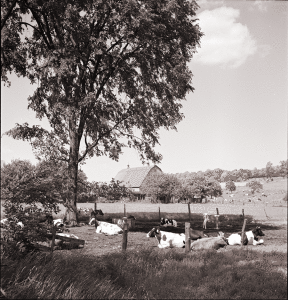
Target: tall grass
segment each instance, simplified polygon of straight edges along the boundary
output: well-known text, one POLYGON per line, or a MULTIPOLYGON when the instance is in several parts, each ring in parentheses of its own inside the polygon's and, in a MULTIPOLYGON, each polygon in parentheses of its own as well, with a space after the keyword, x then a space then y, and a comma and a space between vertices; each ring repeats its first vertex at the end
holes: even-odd
POLYGON ((164 299, 200 299, 204 298, 219 299, 254 298, 263 299, 287 299, 287 293, 286 286, 288 278, 277 270, 279 267, 287 270, 287 261, 286 254, 277 252, 263 253, 256 251, 249 251, 241 249, 223 250, 219 252, 211 251, 197 252, 186 255, 173 249, 162 250, 164 249, 139 248, 138 250, 128 251, 124 253, 115 253, 100 257, 80 256, 74 253, 65 254, 60 252, 52 254, 32 255, 21 261, 7 262, 7 266, 1 268, 2 279, 1 286, 10 299, 111 299, 115 298, 164 299))

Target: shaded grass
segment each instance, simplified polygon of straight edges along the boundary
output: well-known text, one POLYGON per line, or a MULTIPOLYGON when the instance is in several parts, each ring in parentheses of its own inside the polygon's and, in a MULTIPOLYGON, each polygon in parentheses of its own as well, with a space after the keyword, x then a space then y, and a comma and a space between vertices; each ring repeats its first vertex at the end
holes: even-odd
POLYGON ((65 256, 59 252, 52 255, 43 254, 36 256, 30 256, 19 262, 9 261, 7 267, 3 267, 1 287, 5 290, 10 299, 29 299, 33 298, 48 299, 110 299, 114 298, 171 299, 181 299, 185 298, 194 299, 229 299, 243 298, 274 299, 283 299, 287 298, 286 282, 288 278, 276 268, 287 268, 287 259, 286 254, 273 251, 269 253, 239 249, 233 249, 229 251, 210 251, 194 252, 187 255, 178 252, 174 249, 155 249, 139 247, 137 250, 115 253, 100 257, 82 256, 73 253, 65 256))

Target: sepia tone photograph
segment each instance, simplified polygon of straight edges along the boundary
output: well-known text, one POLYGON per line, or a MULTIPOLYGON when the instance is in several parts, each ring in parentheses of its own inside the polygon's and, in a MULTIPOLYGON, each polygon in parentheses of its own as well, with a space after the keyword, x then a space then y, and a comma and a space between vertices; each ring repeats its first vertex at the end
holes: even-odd
POLYGON ((1 0, 1 209, 0 238, 1 276, 0 299, 287 299, 287 170, 288 30, 288 1, 258 0, 1 0))

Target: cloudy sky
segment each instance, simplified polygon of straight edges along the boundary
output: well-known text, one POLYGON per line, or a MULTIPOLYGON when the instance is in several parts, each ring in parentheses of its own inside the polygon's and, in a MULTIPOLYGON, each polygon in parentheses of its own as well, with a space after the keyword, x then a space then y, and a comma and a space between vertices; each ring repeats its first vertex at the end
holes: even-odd
MULTIPOLYGON (((288 1, 231 1, 203 0, 198 2, 200 8, 197 12, 201 29, 204 33, 198 53, 193 57, 190 66, 194 76, 193 81, 194 93, 188 94, 182 108, 185 118, 177 127, 178 131, 160 130, 160 145, 155 148, 163 155, 162 163, 158 166, 166 173, 176 173, 201 171, 217 168, 228 170, 243 168, 264 168, 269 160, 276 166, 282 160, 287 159, 287 136, 288 60, 288 1)), ((6 87, 1 83, 1 134, 15 126, 15 123, 47 124, 36 119, 33 111, 27 109, 27 97, 33 93, 33 89, 28 80, 11 75, 12 84, 10 88, 6 87)), ((125 149, 118 163, 106 157, 90 158, 82 168, 91 181, 108 181, 129 164, 131 168, 142 166, 136 151, 132 149, 125 149)), ((30 145, 26 142, 18 141, 6 136, 1 136, 1 160, 8 162, 17 158, 29 160, 36 164, 30 145)))

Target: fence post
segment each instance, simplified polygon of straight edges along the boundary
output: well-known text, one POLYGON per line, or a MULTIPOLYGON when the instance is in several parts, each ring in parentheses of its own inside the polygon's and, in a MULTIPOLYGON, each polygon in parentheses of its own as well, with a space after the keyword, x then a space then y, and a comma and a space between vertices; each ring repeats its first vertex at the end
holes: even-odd
POLYGON ((127 246, 127 242, 128 230, 127 217, 123 217, 123 231, 122 246, 122 251, 126 251, 127 246))
POLYGON ((189 253, 190 251, 190 224, 189 222, 185 222, 185 253, 189 253))
POLYGON ((216 210, 217 215, 219 215, 219 211, 217 207, 216 210))
POLYGON ((159 207, 159 223, 161 220, 161 216, 160 209, 160 205, 159 207))
POLYGON ((126 205, 124 203, 124 217, 126 217, 126 205))
POLYGON ((219 227, 218 224, 219 226, 218 221, 219 215, 215 215, 216 221, 216 228, 218 231, 219 227))
POLYGON ((244 209, 242 209, 242 210, 243 220, 245 216, 244 213, 244 209))
POLYGON ((188 203, 189 219, 190 224, 191 222, 191 216, 190 203, 188 203))
POLYGON ((94 214, 95 222, 95 229, 97 229, 97 227, 98 223, 97 225, 96 215, 97 205, 96 200, 94 204, 94 208, 95 216, 94 214))
POLYGON ((52 225, 52 235, 51 248, 51 252, 53 252, 54 248, 55 240, 56 230, 56 226, 52 225))
POLYGON ((244 221, 241 234, 241 244, 243 247, 244 238, 245 230, 247 219, 244 219, 244 221))

